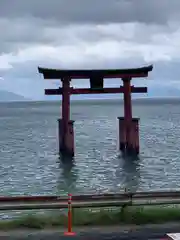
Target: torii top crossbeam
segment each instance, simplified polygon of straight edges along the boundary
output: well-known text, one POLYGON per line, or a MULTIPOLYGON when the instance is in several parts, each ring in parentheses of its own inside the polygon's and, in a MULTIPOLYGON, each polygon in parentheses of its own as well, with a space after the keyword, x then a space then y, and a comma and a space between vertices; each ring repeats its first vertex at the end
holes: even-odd
POLYGON ((152 71, 153 67, 154 66, 150 65, 148 66, 139 68, 123 69, 110 69, 102 70, 97 69, 89 70, 64 70, 54 69, 44 68, 38 67, 38 69, 39 73, 43 74, 45 80, 46 79, 63 79, 65 80, 66 78, 75 79, 88 79, 96 77, 105 78, 134 78, 147 77, 149 72, 152 71))

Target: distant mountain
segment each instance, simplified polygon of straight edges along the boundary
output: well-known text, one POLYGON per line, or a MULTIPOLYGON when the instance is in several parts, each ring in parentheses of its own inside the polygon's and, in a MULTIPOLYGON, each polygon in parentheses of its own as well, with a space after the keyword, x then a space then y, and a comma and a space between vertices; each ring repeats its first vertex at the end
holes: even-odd
POLYGON ((28 99, 20 95, 10 92, 4 90, 0 90, 0 102, 4 102, 15 101, 27 101, 31 99, 28 99))
POLYGON ((163 83, 162 86, 157 86, 149 87, 148 90, 148 96, 151 97, 180 97, 180 89, 179 89, 174 86, 169 86, 171 85, 167 86, 163 86, 163 83))

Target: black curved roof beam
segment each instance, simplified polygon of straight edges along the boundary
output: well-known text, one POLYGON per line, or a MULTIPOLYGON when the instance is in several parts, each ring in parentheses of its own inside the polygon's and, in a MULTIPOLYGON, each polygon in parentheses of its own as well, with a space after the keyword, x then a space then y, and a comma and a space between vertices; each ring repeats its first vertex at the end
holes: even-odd
POLYGON ((74 70, 62 69, 64 70, 58 69, 54 69, 44 68, 38 67, 38 69, 39 73, 43 74, 45 80, 46 79, 63 79, 67 78, 74 79, 89 79, 94 77, 107 78, 125 78, 129 77, 130 78, 134 78, 147 77, 149 72, 153 70, 153 65, 149 65, 149 66, 139 68, 123 69, 90 69, 74 70))

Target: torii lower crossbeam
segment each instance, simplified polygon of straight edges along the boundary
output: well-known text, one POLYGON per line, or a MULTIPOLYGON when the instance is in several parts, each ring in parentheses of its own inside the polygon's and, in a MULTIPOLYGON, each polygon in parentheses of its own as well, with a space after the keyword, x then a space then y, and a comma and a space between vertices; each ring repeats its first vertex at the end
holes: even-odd
MULTIPOLYGON (((124 89, 122 86, 118 88, 110 88, 96 89, 92 89, 86 88, 82 89, 70 88, 70 94, 76 95, 77 94, 109 94, 124 93, 124 89)), ((63 93, 63 88, 60 88, 56 89, 45 89, 45 95, 62 95, 63 93)), ((137 87, 131 86, 131 93, 147 93, 147 87, 137 87)))

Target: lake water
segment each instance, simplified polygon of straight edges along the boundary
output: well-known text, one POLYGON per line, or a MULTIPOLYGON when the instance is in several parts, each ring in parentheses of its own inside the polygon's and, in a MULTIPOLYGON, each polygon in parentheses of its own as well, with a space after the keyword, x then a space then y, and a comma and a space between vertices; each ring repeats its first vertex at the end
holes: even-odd
POLYGON ((71 119, 75 121, 75 130, 76 152, 73 164, 68 164, 62 163, 57 154, 58 145, 57 138, 57 118, 59 118, 61 111, 60 103, 56 102, 0 103, 0 162, 0 195, 16 195, 29 194, 33 195, 50 194, 83 193, 114 192, 118 192, 122 190, 126 187, 132 190, 152 190, 180 188, 180 100, 167 100, 147 100, 135 101, 133 105, 133 116, 141 118, 140 125, 140 160, 123 159, 117 149, 117 116, 123 116, 123 107, 122 102, 117 100, 106 101, 73 102, 71 106, 71 119))

